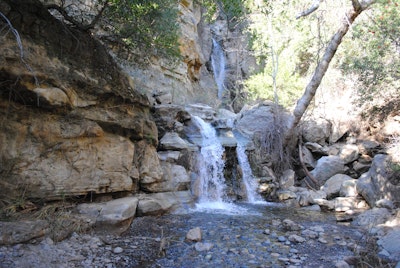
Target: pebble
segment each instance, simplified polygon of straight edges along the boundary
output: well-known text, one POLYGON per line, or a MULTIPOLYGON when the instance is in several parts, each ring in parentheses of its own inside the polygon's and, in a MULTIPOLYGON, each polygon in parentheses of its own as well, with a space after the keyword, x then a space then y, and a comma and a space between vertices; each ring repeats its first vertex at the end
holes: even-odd
POLYGON ((321 237, 317 240, 321 243, 326 244, 329 242, 327 240, 322 237, 321 237))
POLYGON ((279 242, 285 242, 286 240, 287 239, 283 236, 279 236, 278 239, 279 242))
POLYGON ((312 218, 300 221, 296 218, 291 219, 296 223, 306 228, 298 228, 288 220, 284 221, 293 231, 286 231, 283 221, 277 218, 287 219, 290 215, 275 217, 271 225, 271 217, 267 215, 260 217, 238 217, 226 215, 206 214, 198 214, 194 213, 187 216, 183 215, 167 215, 155 218, 146 219, 139 217, 135 219, 129 232, 120 237, 101 237, 79 234, 73 234, 70 239, 55 243, 49 240, 33 245, 0 246, 0 267, 30 267, 34 266, 67 268, 114 267, 161 267, 169 268, 174 267, 298 267, 306 266, 311 267, 327 267, 337 260, 329 258, 336 255, 340 259, 352 253, 348 245, 353 243, 352 237, 353 231, 344 233, 345 228, 339 227, 339 232, 332 234, 330 223, 324 223, 312 226, 312 218), (193 226, 199 226, 203 232, 202 242, 189 242, 185 240, 187 232, 193 226), (164 235, 168 240, 168 245, 163 255, 158 252, 160 244, 160 225, 164 228, 164 235), (327 241, 335 241, 335 252, 326 245, 327 241), (328 259, 318 260, 320 255, 327 255, 328 259), (134 225, 142 221, 143 225, 134 225), (230 219, 232 224, 227 224, 230 219))
POLYGON ((196 252, 197 251, 209 251, 213 246, 213 244, 212 243, 204 242, 205 243, 201 242, 197 242, 195 245, 196 252))
POLYGON ((113 251, 115 254, 119 254, 123 252, 124 251, 123 248, 119 247, 115 247, 113 250, 113 251))

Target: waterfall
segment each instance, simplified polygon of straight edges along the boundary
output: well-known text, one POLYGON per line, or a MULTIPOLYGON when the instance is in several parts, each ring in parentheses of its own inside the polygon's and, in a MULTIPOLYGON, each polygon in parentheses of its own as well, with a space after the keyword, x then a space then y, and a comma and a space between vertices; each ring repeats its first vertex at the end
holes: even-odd
POLYGON ((221 46, 216 40, 212 39, 213 45, 213 47, 211 57, 211 62, 213 70, 214 78, 217 85, 218 91, 218 99, 222 99, 222 98, 224 91, 225 69, 225 57, 224 52, 221 46))
POLYGON ((207 203, 214 202, 219 203, 223 202, 226 187, 223 173, 224 169, 224 164, 223 157, 224 149, 217 137, 215 129, 210 124, 205 122, 199 116, 192 116, 196 125, 200 128, 202 138, 200 155, 199 160, 199 173, 200 177, 199 186, 199 203, 207 203))
POLYGON ((263 202, 262 198, 257 192, 257 184, 253 176, 251 168, 249 163, 248 158, 245 152, 245 146, 239 142, 238 143, 236 149, 239 164, 241 168, 242 172, 242 177, 244 185, 246 189, 247 201, 250 203, 254 203, 263 202))

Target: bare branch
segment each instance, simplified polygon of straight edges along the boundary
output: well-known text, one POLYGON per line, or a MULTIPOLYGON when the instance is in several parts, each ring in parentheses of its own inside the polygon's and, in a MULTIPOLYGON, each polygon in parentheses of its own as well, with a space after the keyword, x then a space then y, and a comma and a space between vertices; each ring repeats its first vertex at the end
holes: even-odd
POLYGON ((296 16, 296 19, 298 19, 302 17, 308 16, 309 15, 315 11, 319 8, 320 2, 323 0, 314 0, 314 1, 310 8, 300 13, 296 16))
POLYGON ((23 47, 22 42, 20 36, 18 32, 13 26, 9 19, 1 12, 0 13, 0 17, 4 19, 6 22, 11 31, 14 35, 16 39, 18 46, 20 50, 20 57, 21 61, 25 66, 28 70, 28 71, 32 73, 35 81, 35 84, 38 85, 39 83, 39 82, 33 71, 33 70, 30 66, 25 60, 23 47))

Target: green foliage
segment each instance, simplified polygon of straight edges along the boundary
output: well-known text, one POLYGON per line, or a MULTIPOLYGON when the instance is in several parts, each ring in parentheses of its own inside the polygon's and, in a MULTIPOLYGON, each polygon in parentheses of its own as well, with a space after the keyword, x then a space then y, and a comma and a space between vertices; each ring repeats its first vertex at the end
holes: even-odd
POLYGON ((212 23, 218 19, 218 16, 222 16, 228 22, 228 26, 232 29, 236 27, 237 25, 245 20, 249 12, 248 5, 249 0, 198 0, 197 2, 203 7, 204 7, 206 12, 203 15, 208 23, 212 23))
POLYGON ((315 55, 307 50, 311 48, 306 26, 303 21, 295 21, 295 13, 298 8, 294 5, 293 1, 265 1, 264 5, 249 5, 251 11, 248 33, 251 38, 251 47, 259 65, 262 67, 262 71, 250 77, 245 83, 245 88, 249 100, 261 99, 276 100, 277 98, 280 104, 287 107, 293 105, 302 93, 304 85, 304 76, 308 74, 308 70, 314 61, 314 57, 308 57, 304 58, 304 55, 315 55), (305 43, 308 45, 304 48, 305 43))
POLYGON ((358 77, 359 87, 360 102, 363 103, 370 101, 378 94, 389 91, 395 94, 395 97, 400 98, 400 84, 399 80, 400 76, 400 0, 380 0, 369 13, 368 17, 358 23, 353 29, 352 40, 345 44, 344 59, 340 62, 340 66, 345 74, 354 74, 358 77))
MULTIPOLYGON (((280 104, 286 107, 288 107, 294 104, 296 100, 300 97, 304 86, 303 79, 293 72, 294 67, 286 64, 281 64, 280 69, 278 73, 276 82, 277 86, 276 88, 280 104)), ((245 81, 245 88, 248 93, 248 97, 250 100, 265 99, 270 100, 274 100, 274 96, 273 79, 270 72, 270 67, 267 66, 263 72, 253 75, 249 79, 245 81)))
POLYGON ((108 0, 109 7, 106 11, 106 16, 108 19, 108 26, 124 44, 131 48, 138 49, 143 52, 168 58, 175 58, 180 55, 178 39, 179 35, 178 14, 178 8, 179 4, 177 0, 108 0))

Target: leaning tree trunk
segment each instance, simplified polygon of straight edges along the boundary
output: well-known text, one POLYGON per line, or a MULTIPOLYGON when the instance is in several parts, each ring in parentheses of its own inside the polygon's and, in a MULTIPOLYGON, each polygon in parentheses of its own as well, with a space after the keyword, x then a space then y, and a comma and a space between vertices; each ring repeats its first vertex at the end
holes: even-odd
MULTIPOLYGON (((348 31, 351 25, 360 14, 372 4, 376 1, 372 0, 368 0, 362 1, 352 0, 352 9, 347 12, 340 28, 334 35, 330 41, 321 60, 315 70, 311 80, 307 86, 302 96, 298 101, 293 113, 293 117, 289 123, 289 127, 284 140, 284 146, 288 145, 294 134, 295 130, 307 108, 310 104, 315 95, 318 88, 329 66, 329 65, 344 37, 348 31)), ((305 12, 303 16, 305 16, 311 13, 305 12)))

